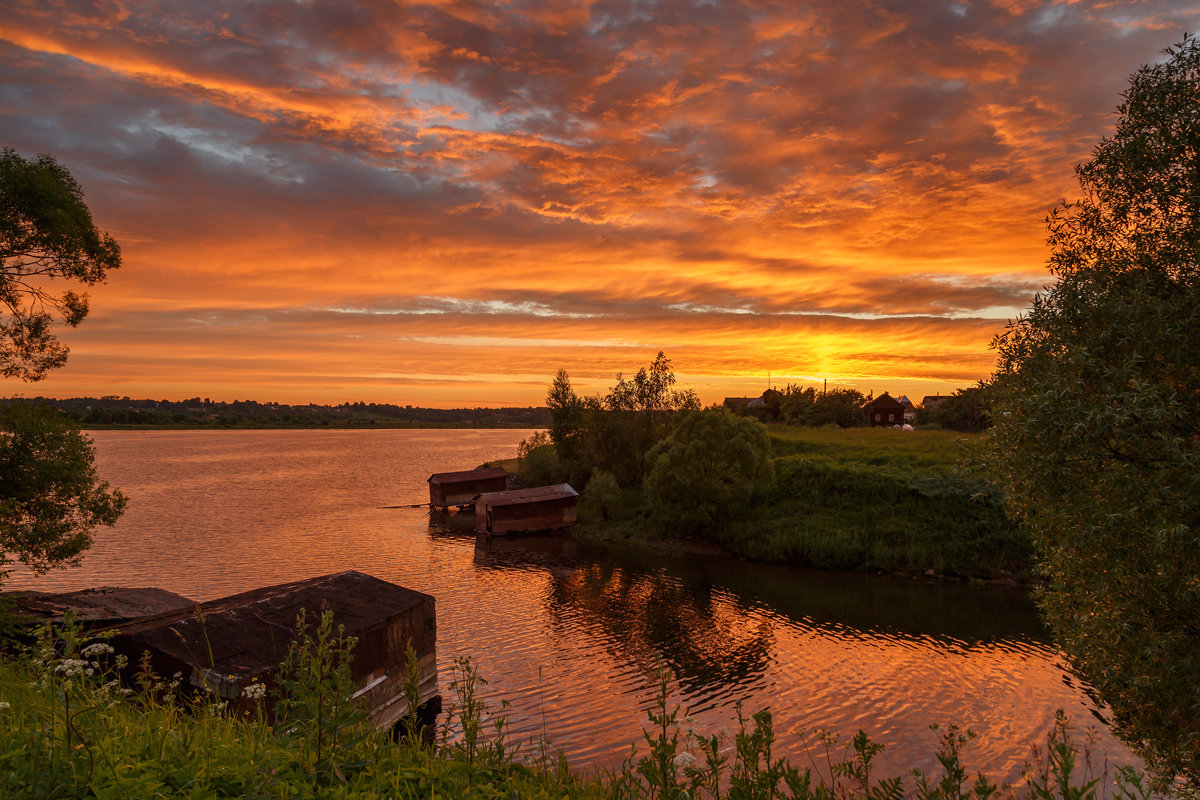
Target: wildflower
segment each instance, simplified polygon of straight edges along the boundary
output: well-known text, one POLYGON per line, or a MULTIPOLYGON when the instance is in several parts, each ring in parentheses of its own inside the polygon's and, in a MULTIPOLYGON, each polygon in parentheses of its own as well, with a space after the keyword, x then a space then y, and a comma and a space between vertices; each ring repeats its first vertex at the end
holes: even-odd
POLYGON ((63 659, 59 664, 55 665, 54 671, 66 676, 70 676, 79 674, 87 668, 87 661, 79 659, 63 659))
POLYGON ((11 707, 10 702, 0 701, 0 711, 7 710, 11 707))
POLYGON ((263 684, 254 683, 245 687, 242 692, 243 696, 253 701, 257 701, 265 697, 266 691, 266 686, 263 684))
POLYGON ((87 646, 81 651, 81 655, 87 658, 93 658, 102 655, 112 654, 114 650, 111 646, 105 643, 99 642, 87 646))
POLYGON ((677 754, 674 759, 675 767, 687 769, 686 768, 691 766, 695 761, 695 757, 690 753, 684 751, 677 754))

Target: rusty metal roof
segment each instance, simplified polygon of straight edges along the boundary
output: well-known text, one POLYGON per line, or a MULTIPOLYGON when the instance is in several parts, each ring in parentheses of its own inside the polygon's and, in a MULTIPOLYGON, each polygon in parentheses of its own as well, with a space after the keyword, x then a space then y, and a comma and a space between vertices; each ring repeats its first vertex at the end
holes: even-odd
POLYGON ((428 483, 440 484, 464 482, 470 481, 503 477, 507 477, 509 473, 503 467, 491 467, 462 471, 432 474, 427 480, 428 483))
POLYGON ((500 492, 485 493, 480 495, 481 500, 494 507, 513 505, 574 497, 578 497, 578 492, 565 482, 561 484, 500 492))
POLYGON ((344 626, 345 636, 355 636, 425 603, 434 604, 434 597, 355 571, 349 571, 258 589, 199 604, 189 609, 146 617, 114 627, 118 639, 142 648, 151 647, 188 663, 211 667, 220 673, 240 675, 256 674, 275 668, 283 660, 295 629, 297 616, 304 608, 311 628, 326 607, 334 613, 334 624, 344 626))
POLYGON ((26 620, 40 624, 61 619, 66 611, 74 611, 78 620, 91 624, 110 625, 152 614, 158 614, 195 607, 196 601, 160 588, 99 587, 62 593, 49 593, 34 591, 19 591, 6 594, 15 601, 15 610, 22 623, 26 620))

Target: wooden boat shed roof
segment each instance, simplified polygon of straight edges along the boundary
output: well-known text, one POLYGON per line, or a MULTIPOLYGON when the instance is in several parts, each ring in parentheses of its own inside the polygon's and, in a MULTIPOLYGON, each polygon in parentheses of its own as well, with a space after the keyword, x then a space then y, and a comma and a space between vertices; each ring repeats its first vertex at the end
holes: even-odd
POLYGON ((503 467, 489 467, 464 471, 437 473, 431 475, 428 479, 427 483, 438 484, 455 483, 494 478, 505 477, 509 474, 503 467))
POLYGON ((283 660, 294 634, 298 615, 303 608, 311 631, 325 608, 333 612, 335 625, 344 626, 345 636, 357 636, 417 607, 435 602, 434 597, 353 570, 258 589, 202 603, 192 608, 145 617, 116 627, 114 644, 123 643, 136 651, 151 649, 184 663, 211 668, 216 673, 241 677, 260 676, 274 671, 283 660))
POLYGON ((480 500, 492 507, 507 506, 569 498, 578 496, 578 492, 566 482, 561 484, 500 492, 487 493, 480 495, 480 500))

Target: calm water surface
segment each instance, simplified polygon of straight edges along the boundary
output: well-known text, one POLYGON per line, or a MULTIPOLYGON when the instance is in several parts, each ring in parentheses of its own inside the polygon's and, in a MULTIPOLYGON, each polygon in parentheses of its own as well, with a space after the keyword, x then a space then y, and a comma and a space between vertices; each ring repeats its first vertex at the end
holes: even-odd
POLYGON ((735 728, 739 702, 748 714, 768 705, 774 713, 780 751, 806 765, 803 731, 827 730, 849 736, 860 728, 889 746, 878 761, 885 774, 936 767, 931 723, 956 723, 980 734, 967 751, 968 766, 998 780, 1016 781, 1032 746, 1043 738, 1059 707, 1067 712, 1083 737, 1092 728, 1095 753, 1111 762, 1132 763, 1127 751, 1102 727, 1086 688, 1066 670, 1023 592, 828 573, 727 561, 671 560, 574 545, 561 537, 477 540, 468 515, 432 516, 425 510, 384 507, 427 501, 427 475, 514 456, 516 445, 529 431, 304 431, 94 431, 100 474, 131 497, 119 526, 102 531, 81 566, 39 578, 14 572, 8 587, 64 590, 103 585, 158 586, 199 600, 346 569, 359 570, 436 596, 443 693, 453 658, 468 654, 488 683, 483 692, 494 707, 505 701, 516 742, 544 736, 578 768, 616 765, 640 739, 646 711, 654 701, 656 663, 666 663, 678 678, 678 698, 700 732, 735 728))

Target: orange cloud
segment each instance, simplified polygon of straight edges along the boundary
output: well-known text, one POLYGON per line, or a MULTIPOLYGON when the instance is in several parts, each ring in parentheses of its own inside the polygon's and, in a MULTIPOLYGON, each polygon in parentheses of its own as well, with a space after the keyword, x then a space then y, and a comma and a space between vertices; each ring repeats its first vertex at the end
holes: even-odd
POLYGON ((468 405, 540 402, 546 380, 562 365, 596 391, 664 348, 707 402, 754 389, 765 374, 921 394, 970 384, 991 372, 988 342, 1046 280, 1043 217, 1075 188, 1071 168, 1107 130, 1126 75, 1195 23, 1195 14, 1164 3, 913 3, 899 10, 876 3, 659 3, 652 13, 626 2, 411 3, 216 3, 194 8, 143 0, 105 6, 58 6, 19 0, 0 9, 0 106, 10 147, 57 155, 82 182, 98 222, 125 245, 125 266, 94 294, 94 317, 66 335, 72 361, 43 385, 8 387, 27 394, 133 394, 468 405))

